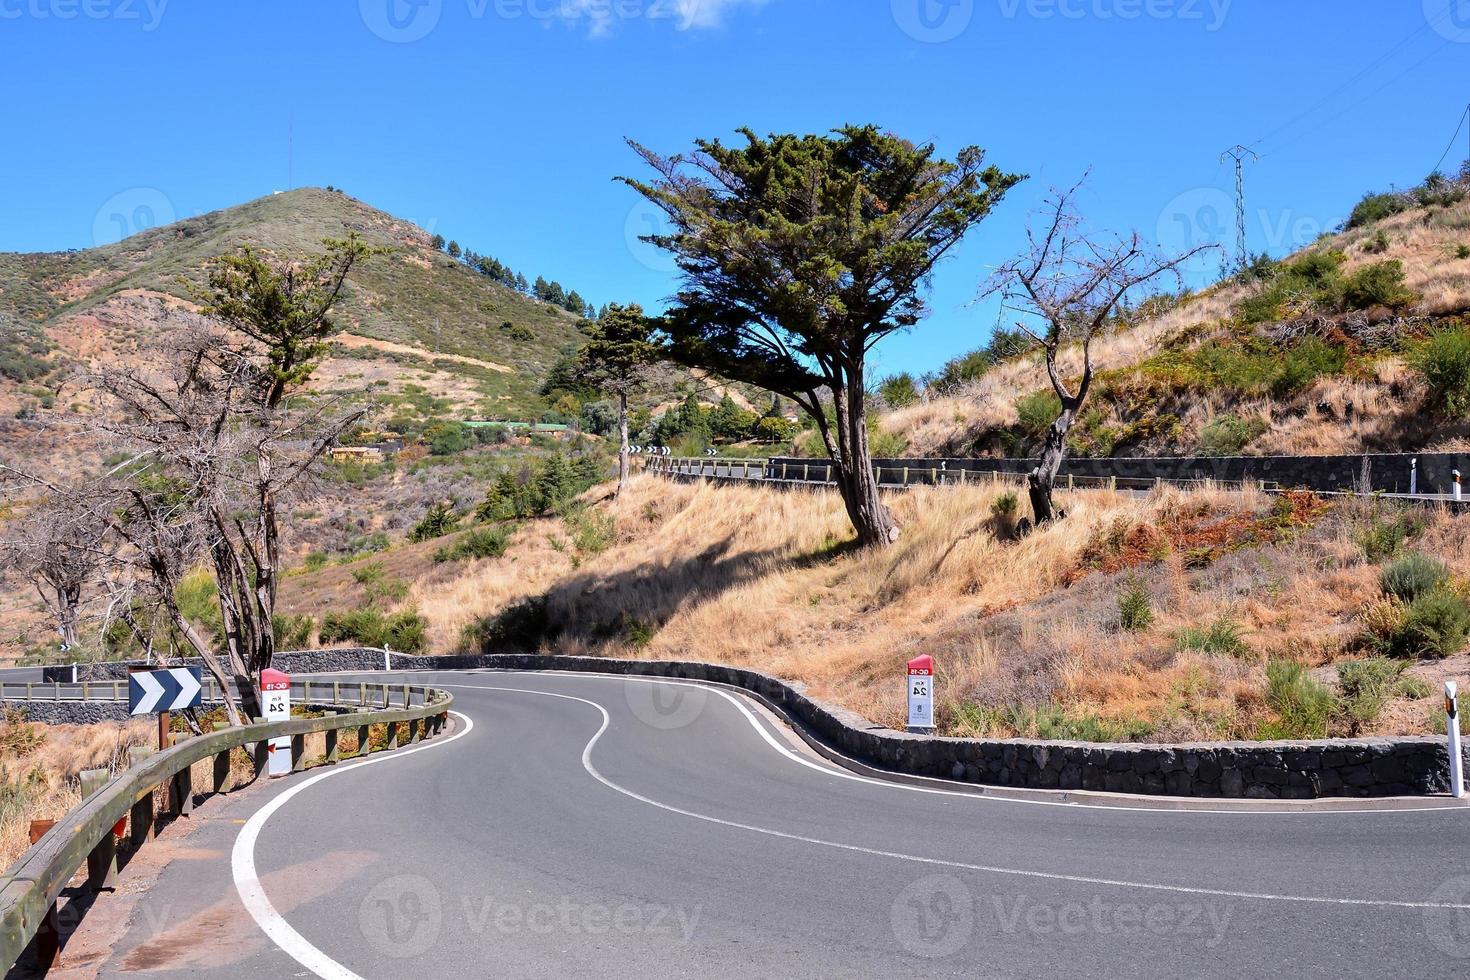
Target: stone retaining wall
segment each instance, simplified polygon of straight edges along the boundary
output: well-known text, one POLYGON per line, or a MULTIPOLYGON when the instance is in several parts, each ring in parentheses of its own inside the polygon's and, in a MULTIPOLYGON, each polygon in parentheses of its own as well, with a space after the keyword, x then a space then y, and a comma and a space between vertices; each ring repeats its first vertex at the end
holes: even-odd
POLYGON ((1045 789, 1076 789, 1192 797, 1236 797, 1270 799, 1422 795, 1448 791, 1448 756, 1444 739, 1417 738, 1268 743, 1201 743, 1171 746, 940 738, 912 735, 881 728, 857 714, 814 700, 778 679, 750 670, 711 664, 518 655, 411 657, 394 655, 393 668, 412 670, 462 669, 571 670, 709 681, 745 689, 762 697, 844 754, 889 771, 989 785, 1045 789))

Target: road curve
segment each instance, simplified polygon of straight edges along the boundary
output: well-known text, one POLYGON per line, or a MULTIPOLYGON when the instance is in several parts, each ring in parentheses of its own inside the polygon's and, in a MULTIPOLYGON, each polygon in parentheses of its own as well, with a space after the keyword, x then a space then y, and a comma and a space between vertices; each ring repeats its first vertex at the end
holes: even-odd
POLYGON ((468 723, 454 739, 290 779, 228 801, 212 832, 233 861, 171 862, 135 914, 127 940, 100 972, 106 977, 170 966, 169 950, 230 910, 194 909, 217 890, 237 913, 246 895, 252 933, 221 928, 216 950, 185 960, 198 976, 723 977, 749 976, 1077 977, 1451 977, 1470 969, 1470 810, 1241 813, 1058 806, 935 792, 856 777, 804 752, 745 699, 694 685, 609 676, 473 672, 412 676, 451 688, 468 723))

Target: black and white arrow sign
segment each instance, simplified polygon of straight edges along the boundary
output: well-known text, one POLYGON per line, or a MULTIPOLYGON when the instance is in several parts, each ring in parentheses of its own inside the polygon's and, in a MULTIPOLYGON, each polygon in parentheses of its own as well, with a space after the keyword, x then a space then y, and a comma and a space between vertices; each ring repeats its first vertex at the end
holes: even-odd
POLYGON ((143 715, 198 706, 201 702, 201 669, 197 667, 187 667, 135 672, 129 675, 129 693, 130 715, 143 715))

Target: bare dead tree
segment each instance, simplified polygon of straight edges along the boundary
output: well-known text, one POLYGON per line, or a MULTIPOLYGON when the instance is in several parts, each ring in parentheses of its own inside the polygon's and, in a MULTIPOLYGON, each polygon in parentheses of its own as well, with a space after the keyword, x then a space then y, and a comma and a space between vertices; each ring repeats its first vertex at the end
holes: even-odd
POLYGON ((93 526, 84 516, 49 497, 36 504, 24 517, 7 528, 0 540, 0 574, 22 578, 36 591, 42 603, 55 620, 64 650, 72 651, 79 647, 81 611, 89 589, 98 582, 105 555, 98 549, 93 526))
POLYGON ((998 295, 1005 306, 1021 314, 1017 326, 1036 341, 1042 352, 1050 383, 1060 403, 1060 412, 1046 432, 1038 465, 1028 476, 1029 495, 1036 524, 1050 522, 1056 515, 1053 503, 1054 484, 1067 452, 1067 436, 1090 392, 1094 377, 1093 342, 1108 329, 1120 304, 1130 292, 1167 274, 1179 278, 1179 268, 1195 255, 1218 246, 1204 245, 1173 257, 1154 251, 1136 231, 1125 237, 1087 231, 1075 204, 1081 181, 1066 191, 1053 191, 1047 200, 1042 220, 1029 226, 1027 251, 999 267, 986 284, 981 296, 998 295), (1058 362, 1063 351, 1079 346, 1083 369, 1077 378, 1064 377, 1058 362))
POLYGON ((237 342, 222 330, 201 327, 178 332, 159 345, 153 369, 111 368, 87 376, 83 382, 108 406, 85 423, 108 437, 114 447, 139 463, 98 497, 109 500, 108 514, 97 517, 127 544, 127 554, 167 612, 170 621, 223 685, 232 678, 241 694, 241 708, 249 718, 259 716, 258 673, 273 660, 275 614, 281 557, 280 514, 304 487, 309 470, 345 430, 361 419, 363 411, 339 412, 337 401, 303 398, 271 404, 280 379, 253 342, 237 342), (181 578, 201 562, 210 566, 217 584, 224 660, 178 607, 177 594, 181 578))

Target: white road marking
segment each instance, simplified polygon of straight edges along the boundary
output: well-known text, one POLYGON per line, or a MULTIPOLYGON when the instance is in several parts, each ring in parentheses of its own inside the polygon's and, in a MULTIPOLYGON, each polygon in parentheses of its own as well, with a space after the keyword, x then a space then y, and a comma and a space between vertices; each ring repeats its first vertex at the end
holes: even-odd
POLYGON ((585 770, 602 784, 621 794, 664 811, 717 825, 772 837, 852 852, 921 864, 1000 875, 1100 886, 1119 887, 1233 899, 1384 908, 1470 910, 1470 903, 1451 903, 1322 897, 1211 889, 1045 872, 946 860, 871 848, 785 832, 698 813, 657 801, 617 784, 600 773, 591 761, 592 750, 610 726, 610 715, 602 705, 590 700, 570 695, 518 688, 466 685, 457 687, 557 698, 585 704, 596 709, 602 716, 602 724, 585 746, 581 759, 585 770))
POLYGON ((359 976, 329 957, 296 931, 275 908, 264 890, 256 871, 254 849, 261 830, 272 815, 299 793, 327 778, 374 764, 401 758, 450 743, 469 733, 474 727, 470 718, 455 710, 453 714, 462 722, 462 728, 449 737, 339 765, 308 778, 279 795, 252 816, 241 830, 232 850, 232 875, 243 905, 270 940, 304 967, 325 980, 364 980, 359 976))
MULTIPOLYGON (((744 702, 724 689, 694 681, 639 676, 573 672, 557 672, 574 677, 688 686, 718 694, 738 709, 766 743, 791 761, 820 773, 865 784, 926 794, 964 798, 981 802, 1098 810, 1116 812, 1183 815, 1198 814, 1225 814, 1257 817, 1268 816, 1300 816, 1444 813, 1470 814, 1470 807, 1362 807, 1350 809, 1315 809, 1304 806, 1296 810, 1198 807, 1156 807, 1018 798, 922 786, 860 775, 833 763, 824 764, 803 757, 781 743, 759 721, 744 702)), ((498 688, 478 688, 473 685, 437 684, 448 689, 460 688, 502 690, 498 688)), ((537 674, 549 678, 556 673, 537 674)))

